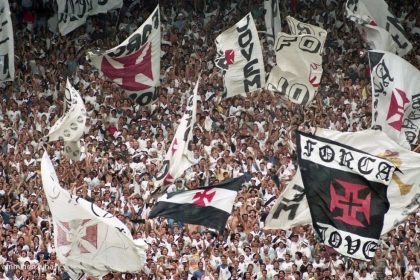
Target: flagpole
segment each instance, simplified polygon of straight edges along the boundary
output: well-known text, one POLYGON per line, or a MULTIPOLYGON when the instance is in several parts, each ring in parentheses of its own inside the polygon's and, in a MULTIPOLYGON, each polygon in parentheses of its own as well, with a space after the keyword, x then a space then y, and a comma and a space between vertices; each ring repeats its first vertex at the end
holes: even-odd
POLYGON ((121 11, 123 7, 121 7, 118 13, 116 24, 116 35, 118 32, 118 28, 120 17, 121 11))

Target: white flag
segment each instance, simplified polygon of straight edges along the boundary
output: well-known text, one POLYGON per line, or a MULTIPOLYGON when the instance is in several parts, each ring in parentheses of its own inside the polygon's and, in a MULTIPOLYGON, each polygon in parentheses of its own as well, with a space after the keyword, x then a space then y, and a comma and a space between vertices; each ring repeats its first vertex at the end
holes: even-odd
POLYGON ((88 55, 91 64, 103 73, 105 77, 111 80, 124 89, 127 95, 134 100, 141 106, 145 106, 154 102, 158 99, 159 95, 157 87, 160 83, 160 63, 161 43, 160 20, 159 6, 157 6, 147 20, 121 44, 111 49, 104 52, 89 52, 88 55))
POLYGON ((14 63, 14 38, 11 17, 10 9, 8 0, 0 1, 0 64, 0 81, 10 81, 14 80, 14 74, 15 70, 14 63))
POLYGON ((57 10, 58 21, 58 25, 60 33, 64 36, 71 32, 75 29, 83 25, 86 21, 88 16, 102 13, 106 13, 111 10, 121 8, 123 4, 123 0, 91 0, 87 1, 71 0, 57 0, 58 12, 57 10))
MULTIPOLYGON (((380 131, 371 130, 367 130, 356 132, 341 132, 317 128, 316 135, 335 141, 342 143, 375 156, 386 159, 394 164, 399 170, 394 172, 391 182, 388 186, 387 195, 390 207, 384 218, 384 223, 381 234, 385 234, 394 228, 418 208, 420 204, 420 175, 418 171, 420 168, 420 154, 405 149, 393 141, 384 133, 380 131)), ((298 185, 303 179, 294 177, 293 182, 299 187, 294 187, 290 184, 271 210, 266 222, 268 228, 281 228, 285 230, 297 225, 302 225, 311 223, 311 218, 306 197, 301 199, 303 185, 298 185)), ((295 176, 300 176, 300 172, 297 172, 295 176)))
POLYGON ((301 22, 290 16, 286 17, 291 34, 298 35, 304 35, 306 34, 313 35, 320 39, 322 45, 320 49, 320 53, 322 53, 324 44, 327 36, 327 31, 321 27, 301 22))
POLYGON ((280 227, 283 229, 288 229, 299 225, 310 224, 311 222, 311 217, 309 214, 309 208, 305 194, 300 169, 298 168, 292 180, 288 184, 286 188, 275 203, 266 219, 265 224, 265 229, 275 229, 280 227))
POLYGON ((420 80, 420 71, 413 66, 408 62, 395 54, 383 51, 369 51, 369 56, 373 96, 372 101, 372 128, 382 130, 392 139, 407 149, 411 149, 417 142, 420 124, 420 90, 419 86, 420 80))
POLYGON ((46 151, 41 161, 41 174, 43 186, 53 220, 54 230, 54 242, 58 260, 63 264, 67 266, 73 275, 85 273, 97 277, 102 276, 112 271, 123 272, 135 272, 141 270, 145 262, 145 253, 147 246, 142 239, 133 240, 129 229, 117 218, 98 207, 93 203, 87 201, 82 198, 72 195, 66 190, 61 187, 52 163, 46 151))
POLYGON ((176 179, 182 175, 184 171, 190 167, 195 163, 192 158, 192 152, 193 128, 196 121, 196 109, 198 97, 198 88, 200 81, 200 77, 195 86, 193 94, 188 100, 186 110, 182 118, 166 155, 160 172, 156 177, 155 187, 158 187, 172 184, 176 179))
POLYGON ((412 44, 407 40, 403 27, 397 18, 389 12, 387 3, 383 0, 377 0, 373 1, 369 0, 348 0, 346 4, 347 17, 359 25, 362 36, 371 48, 396 53, 402 57, 412 49, 412 44))
POLYGON ((281 32, 281 21, 279 5, 278 0, 265 0, 264 3, 265 15, 264 20, 265 18, 266 30, 266 36, 268 44, 273 47, 278 33, 281 32))
POLYGON ((322 73, 322 49, 326 37, 311 34, 301 35, 290 35, 282 32, 280 33, 275 46, 277 65, 273 67, 267 81, 266 88, 271 91, 277 92, 285 99, 304 106, 310 104, 314 98, 321 81, 322 73))
POLYGON ((265 83, 265 72, 261 46, 254 20, 250 12, 242 19, 232 27, 220 34, 215 41, 217 48, 217 53, 215 61, 217 67, 222 69, 226 91, 226 98, 237 95, 254 91, 264 87, 265 83))
POLYGON ((87 117, 86 109, 83 101, 78 91, 74 89, 68 80, 67 80, 65 92, 64 115, 56 121, 56 123, 50 128, 48 136, 49 142, 60 140, 64 140, 65 149, 64 151, 67 156, 72 159, 77 160, 80 158, 80 145, 79 141, 83 134, 87 117))

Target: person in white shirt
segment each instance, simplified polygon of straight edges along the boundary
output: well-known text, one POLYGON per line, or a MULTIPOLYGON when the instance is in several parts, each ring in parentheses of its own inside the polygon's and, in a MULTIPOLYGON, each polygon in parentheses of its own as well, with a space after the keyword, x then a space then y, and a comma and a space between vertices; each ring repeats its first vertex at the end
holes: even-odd
POLYGON ((324 262, 322 261, 321 260, 320 255, 316 254, 318 255, 315 255, 314 259, 313 264, 314 269, 321 268, 321 269, 325 268, 324 262))
POLYGON ((291 261, 290 256, 290 255, 291 254, 287 253, 285 255, 285 260, 281 263, 280 268, 280 269, 284 271, 288 270, 292 270, 292 265, 295 264, 291 261))

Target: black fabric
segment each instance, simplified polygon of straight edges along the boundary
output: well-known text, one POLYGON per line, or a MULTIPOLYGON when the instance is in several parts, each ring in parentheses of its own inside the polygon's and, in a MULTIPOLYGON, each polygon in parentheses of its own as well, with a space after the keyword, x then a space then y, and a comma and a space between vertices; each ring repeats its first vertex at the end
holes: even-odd
POLYGON ((159 216, 173 219, 179 222, 184 223, 192 224, 201 225, 215 229, 219 231, 223 231, 228 218, 230 216, 230 212, 226 212, 215 207, 209 206, 204 207, 193 204, 183 204, 173 203, 161 201, 156 203, 150 213, 149 218, 154 218, 159 216))
POLYGON ((389 208, 389 202, 387 198, 387 186, 383 184, 369 181, 364 177, 358 174, 327 167, 308 160, 302 160, 301 155, 300 138, 301 134, 310 137, 316 141, 321 141, 333 144, 364 153, 364 152, 344 145, 340 143, 319 137, 298 133, 298 158, 306 195, 308 202, 315 230, 320 234, 320 230, 316 223, 321 223, 328 224, 338 229, 368 238, 379 239, 382 230, 385 214, 389 208))

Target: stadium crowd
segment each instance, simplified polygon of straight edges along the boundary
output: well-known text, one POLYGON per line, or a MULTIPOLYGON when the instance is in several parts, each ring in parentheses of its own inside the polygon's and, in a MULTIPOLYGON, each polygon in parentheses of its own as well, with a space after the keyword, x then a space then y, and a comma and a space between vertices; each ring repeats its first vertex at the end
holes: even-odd
MULTIPOLYGON (((366 262, 344 257, 319 242, 310 225, 297 227, 292 230, 264 230, 264 221, 271 207, 295 173, 294 131, 318 126, 343 131, 356 131, 370 128, 371 121, 370 77, 365 44, 353 23, 346 19, 344 1, 325 0, 321 1, 279 1, 282 18, 289 14, 301 21, 321 26, 328 31, 323 58, 324 73, 317 99, 307 108, 282 100, 274 93, 264 90, 228 99, 223 99, 223 80, 220 70, 214 65, 215 37, 251 11, 260 31, 265 30, 263 5, 261 0, 178 1, 160 1, 162 24, 161 86, 159 100, 150 107, 141 107, 133 103, 118 86, 102 78, 100 73, 89 65, 85 56, 88 49, 113 47, 123 40, 146 19, 155 6, 155 1, 125 1, 123 9, 88 18, 87 24, 64 37, 49 30, 47 20, 53 13, 51 0, 9 0, 14 23, 16 80, 0 84, 0 209, 0 279, 70 279, 56 258, 51 218, 40 178, 40 160, 46 149, 54 162, 63 187, 109 211, 127 224, 135 238, 145 238, 149 246, 144 271, 131 274, 110 273, 105 279, 248 279, 264 280, 377 279, 407 280, 420 279, 420 212, 415 213, 385 236, 372 261, 366 262), (149 220, 148 216, 153 202, 154 179, 170 144, 199 72, 201 76, 193 148, 196 164, 172 185, 169 190, 191 189, 245 174, 251 178, 239 194, 232 214, 223 234, 203 227, 161 218, 149 220), (89 117, 82 141, 82 160, 74 162, 63 156, 63 142, 47 143, 46 135, 63 110, 63 93, 67 76, 84 98, 89 117)), ((420 69, 420 9, 418 1, 388 1, 391 11, 401 20, 414 49, 404 58, 420 69)), ((261 31, 261 37, 267 74, 274 63, 274 56, 261 31)), ((287 22, 283 19, 282 30, 288 32, 287 22)))

